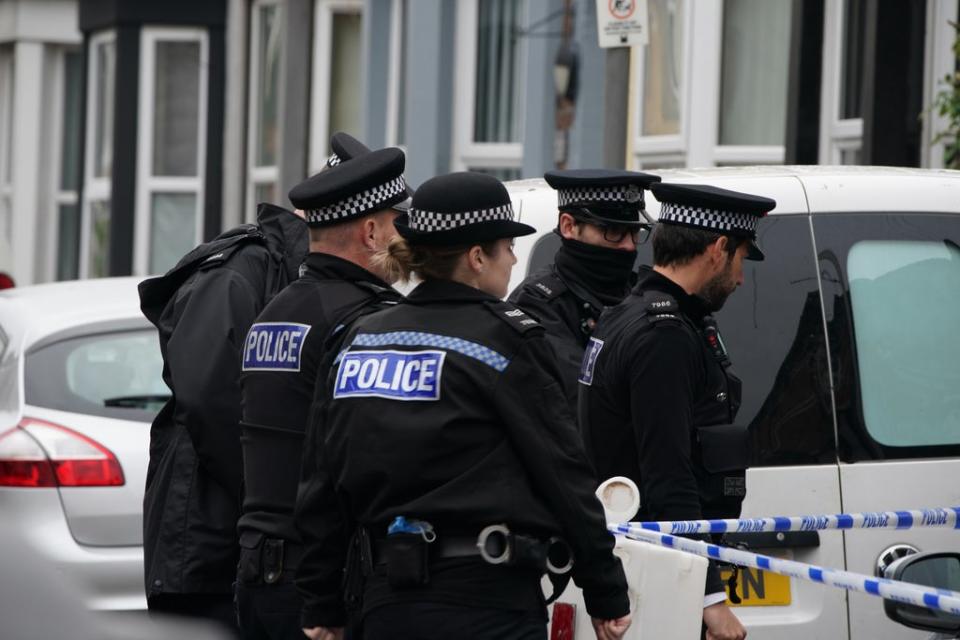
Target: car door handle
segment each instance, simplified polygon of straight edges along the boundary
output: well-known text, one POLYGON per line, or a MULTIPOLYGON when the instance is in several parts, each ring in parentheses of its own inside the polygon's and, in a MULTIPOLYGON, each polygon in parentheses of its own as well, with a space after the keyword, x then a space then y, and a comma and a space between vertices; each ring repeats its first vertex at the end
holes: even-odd
POLYGON ((786 532, 738 532, 725 534, 723 540, 725 545, 738 545, 742 544, 752 549, 816 548, 820 546, 819 531, 788 531, 786 532))

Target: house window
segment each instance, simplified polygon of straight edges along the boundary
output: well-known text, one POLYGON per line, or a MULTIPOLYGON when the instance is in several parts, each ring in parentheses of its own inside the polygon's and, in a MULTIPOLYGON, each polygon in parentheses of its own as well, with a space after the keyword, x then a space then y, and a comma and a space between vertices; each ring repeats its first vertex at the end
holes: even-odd
POLYGON ((256 0, 252 5, 248 126, 248 169, 247 210, 249 219, 255 215, 255 205, 260 202, 276 203, 278 199, 277 184, 279 175, 278 164, 278 155, 280 151, 280 82, 284 24, 282 5, 274 0, 256 0))
POLYGON ((513 177, 519 176, 522 159, 525 77, 525 49, 519 33, 525 23, 526 5, 525 0, 465 0, 458 3, 455 96, 454 168, 476 170, 513 177))
POLYGON ((866 24, 866 0, 827 0, 825 7, 823 73, 821 111, 820 164, 860 164, 863 133, 862 101, 866 24))
POLYGON ((134 265, 137 274, 164 273, 201 240, 202 233, 203 178, 205 162, 207 71, 207 39, 205 31, 200 29, 178 29, 146 28, 141 33, 140 107, 134 265))
POLYGON ((102 277, 109 274, 109 239, 111 208, 110 198, 113 152, 113 133, 116 68, 116 41, 112 31, 95 35, 90 41, 89 52, 87 107, 87 154, 85 169, 79 277, 102 277))
POLYGON ((791 0, 724 0, 719 141, 720 145, 783 146, 785 139, 791 0))
POLYGON ((323 167, 330 154, 329 139, 334 132, 343 131, 355 136, 361 136, 361 83, 359 79, 362 75, 362 3, 358 0, 318 0, 316 6, 315 25, 312 103, 311 146, 311 173, 318 171, 323 167))
POLYGON ((52 177, 52 227, 51 246, 55 247, 50 267, 57 280, 76 279, 79 274, 81 229, 80 210, 77 196, 80 183, 81 124, 79 120, 82 106, 82 52, 76 49, 60 49, 55 52, 52 83, 52 158, 57 158, 58 162, 52 177))
POLYGON ((791 0, 726 0, 721 3, 695 3, 682 0, 648 0, 649 41, 646 47, 635 47, 631 53, 631 64, 636 92, 630 96, 633 166, 638 168, 773 163, 783 162, 784 152, 791 10, 791 0))
MULTIPOLYGON (((9 257, 12 238, 12 200, 13 196, 12 179, 13 149, 13 78, 14 68, 12 47, 0 47, 0 247, 9 257)), ((0 272, 4 267, 4 261, 0 259, 0 272)))
POLYGON ((681 134, 681 115, 684 68, 683 42, 684 26, 683 3, 679 1, 650 0, 648 4, 650 27, 648 44, 644 51, 643 64, 643 87, 642 118, 640 130, 642 136, 668 136, 681 134))
POLYGON ((647 46, 631 48, 631 70, 639 93, 631 96, 631 128, 634 138, 635 167, 653 168, 665 165, 685 165, 687 85, 689 48, 690 9, 684 0, 648 0, 649 29, 647 46))

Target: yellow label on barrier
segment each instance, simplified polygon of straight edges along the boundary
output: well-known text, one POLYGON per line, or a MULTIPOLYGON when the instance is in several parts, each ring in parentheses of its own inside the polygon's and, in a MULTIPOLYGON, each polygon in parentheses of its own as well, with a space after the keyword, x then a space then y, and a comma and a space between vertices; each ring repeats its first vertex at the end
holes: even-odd
POLYGON ((731 606, 787 606, 791 604, 790 581, 789 577, 752 568, 740 567, 736 590, 741 599, 741 604, 733 604, 730 600, 729 586, 727 582, 732 572, 728 569, 721 569, 721 575, 728 593, 727 604, 731 606))

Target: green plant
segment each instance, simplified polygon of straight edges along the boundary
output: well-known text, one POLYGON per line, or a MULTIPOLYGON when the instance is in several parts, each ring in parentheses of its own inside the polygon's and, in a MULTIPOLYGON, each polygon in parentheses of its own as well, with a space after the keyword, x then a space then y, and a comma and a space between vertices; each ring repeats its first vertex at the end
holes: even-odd
MULTIPOLYGON (((960 169, 960 71, 955 71, 943 77, 939 84, 945 87, 937 93, 932 106, 940 116, 947 119, 947 128, 936 135, 933 139, 933 143, 944 142, 944 163, 947 168, 960 169)), ((960 60, 960 23, 950 22, 951 26, 955 29, 956 35, 952 48, 956 60, 960 60)))

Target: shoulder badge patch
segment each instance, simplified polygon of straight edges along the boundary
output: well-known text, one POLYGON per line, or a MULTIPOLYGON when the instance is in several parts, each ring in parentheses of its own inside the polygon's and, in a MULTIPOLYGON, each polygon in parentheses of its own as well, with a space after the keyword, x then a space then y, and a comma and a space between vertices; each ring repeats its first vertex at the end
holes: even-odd
POLYGON ((563 281, 553 273, 549 273, 542 276, 538 279, 527 283, 524 288, 528 290, 534 291, 548 299, 552 299, 567 291, 567 286, 563 281))
POLYGON ((656 314, 671 313, 677 311, 678 306, 675 300, 670 297, 657 297, 648 298, 646 306, 647 311, 652 314, 656 314))
POLYGON ((507 302, 498 302, 496 303, 487 303, 488 308, 496 315, 517 331, 523 333, 527 331, 541 326, 539 322, 521 309, 507 302))
POLYGON ((348 351, 343 354, 338 367, 333 398, 361 397, 376 397, 401 401, 439 401, 445 352, 440 350, 408 351, 379 350, 375 351, 348 351))
POLYGON ((301 354, 304 343, 311 326, 307 324, 279 322, 261 322, 251 326, 244 346, 242 371, 266 371, 299 372, 301 368, 301 354))
POLYGON ((675 299, 668 295, 655 292, 650 292, 644 295, 645 309, 650 322, 655 322, 665 320, 680 320, 676 314, 679 310, 679 306, 675 299))
POLYGON ((585 350, 581 366, 580 374, 578 380, 582 385, 591 386, 593 381, 594 371, 599 355, 604 345, 604 341, 594 337, 590 337, 586 350, 585 350))

